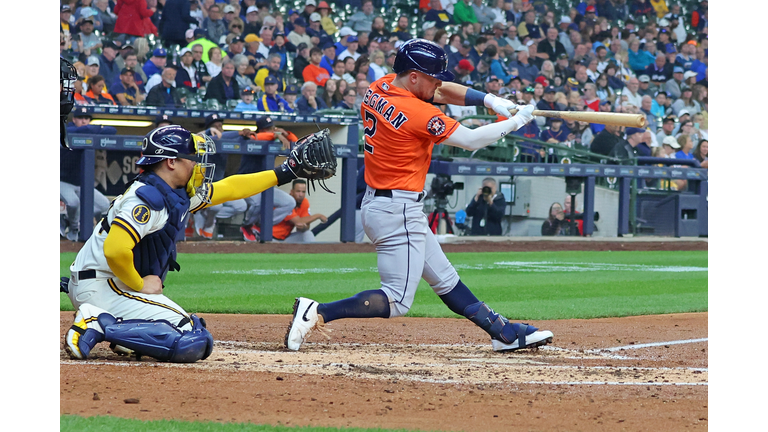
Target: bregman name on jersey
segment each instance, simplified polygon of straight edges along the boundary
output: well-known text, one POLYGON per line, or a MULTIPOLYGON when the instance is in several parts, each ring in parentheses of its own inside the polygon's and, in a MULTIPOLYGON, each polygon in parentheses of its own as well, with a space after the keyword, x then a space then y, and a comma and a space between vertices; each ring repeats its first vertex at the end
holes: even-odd
POLYGON ((393 116, 397 109, 395 105, 394 105, 377 93, 373 93, 373 91, 370 87, 366 92, 364 98, 363 103, 373 109, 377 112, 396 129, 399 129, 408 119, 399 109, 397 115, 393 116))

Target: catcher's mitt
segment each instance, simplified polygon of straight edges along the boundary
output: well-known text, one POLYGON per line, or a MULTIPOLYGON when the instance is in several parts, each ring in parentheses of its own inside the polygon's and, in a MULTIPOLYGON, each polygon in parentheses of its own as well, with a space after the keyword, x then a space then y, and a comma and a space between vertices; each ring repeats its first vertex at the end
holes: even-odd
POLYGON ((324 181, 325 180, 335 175, 337 166, 337 160, 330 137, 330 132, 327 128, 318 132, 307 135, 298 140, 283 165, 296 177, 304 178, 310 181, 314 191, 314 181, 317 180, 321 187, 326 191, 330 193, 334 193, 327 188, 324 181))

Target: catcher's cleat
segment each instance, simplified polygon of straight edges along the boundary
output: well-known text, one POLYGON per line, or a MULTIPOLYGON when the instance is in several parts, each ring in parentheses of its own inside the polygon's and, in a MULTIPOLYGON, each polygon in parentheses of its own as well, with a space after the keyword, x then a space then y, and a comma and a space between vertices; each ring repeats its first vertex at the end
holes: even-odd
POLYGON ((285 336, 285 346, 290 350, 297 351, 310 335, 313 329, 322 330, 323 325, 322 318, 317 312, 318 302, 307 298, 300 297, 295 300, 293 315, 291 323, 285 336))
POLYGON ((91 312, 101 311, 99 309, 84 303, 78 310, 73 324, 65 336, 65 348, 71 358, 78 359, 86 359, 95 345, 104 340, 104 334, 97 320, 98 313, 91 312))
POLYGON ((540 331, 534 331, 533 333, 525 335, 526 329, 528 326, 525 324, 519 324, 518 337, 510 343, 496 339, 492 339, 492 346, 494 351, 500 352, 513 351, 525 348, 534 348, 552 343, 553 339, 553 332, 544 330, 540 331))

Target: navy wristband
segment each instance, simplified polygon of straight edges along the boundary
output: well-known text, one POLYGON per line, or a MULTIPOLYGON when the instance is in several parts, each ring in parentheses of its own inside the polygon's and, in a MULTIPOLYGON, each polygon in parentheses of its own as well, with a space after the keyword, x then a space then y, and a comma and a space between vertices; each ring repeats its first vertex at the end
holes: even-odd
POLYGON ((484 100, 486 93, 481 92, 477 90, 471 88, 466 91, 465 98, 465 106, 484 106, 484 100))

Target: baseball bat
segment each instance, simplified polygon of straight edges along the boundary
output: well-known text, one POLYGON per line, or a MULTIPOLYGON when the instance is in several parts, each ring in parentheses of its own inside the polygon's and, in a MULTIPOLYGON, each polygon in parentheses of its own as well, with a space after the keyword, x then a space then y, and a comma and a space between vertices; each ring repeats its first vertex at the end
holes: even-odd
POLYGON ((644 128, 647 126, 647 121, 644 115, 640 114, 600 112, 582 111, 562 111, 534 110, 532 115, 553 118, 560 118, 564 120, 570 120, 601 124, 631 127, 644 128))

